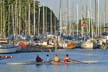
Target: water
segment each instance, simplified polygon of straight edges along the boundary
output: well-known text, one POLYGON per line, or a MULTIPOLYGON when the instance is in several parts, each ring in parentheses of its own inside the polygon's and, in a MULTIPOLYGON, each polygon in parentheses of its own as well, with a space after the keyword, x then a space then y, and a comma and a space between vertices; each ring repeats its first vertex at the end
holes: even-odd
POLYGON ((102 71, 106 72, 108 68, 108 50, 99 50, 101 49, 93 50, 87 50, 76 49, 72 50, 61 50, 54 52, 39 52, 23 53, 7 54, 0 54, 1 55, 12 55, 13 57, 12 59, 8 59, 0 60, 1 64, 3 62, 21 62, 30 61, 34 61, 36 55, 40 55, 44 60, 46 56, 46 54, 50 54, 51 59, 53 59, 54 54, 58 54, 61 59, 63 59, 65 55, 65 54, 69 54, 69 55, 71 59, 75 59, 81 61, 96 61, 99 63, 93 64, 63 64, 55 65, 51 64, 35 65, 36 64, 30 65, 12 65, 0 64, 0 72, 102 72, 102 71))

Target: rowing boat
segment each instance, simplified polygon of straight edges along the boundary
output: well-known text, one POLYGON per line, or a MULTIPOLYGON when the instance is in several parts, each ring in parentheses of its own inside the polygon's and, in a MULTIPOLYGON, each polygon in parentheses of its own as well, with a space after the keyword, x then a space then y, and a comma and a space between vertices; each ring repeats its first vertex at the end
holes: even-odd
POLYGON ((1 64, 6 64, 19 65, 29 65, 38 64, 36 65, 40 64, 38 65, 45 64, 93 64, 98 62, 96 61, 81 61, 83 62, 77 61, 66 62, 60 61, 62 62, 53 62, 55 61, 47 62, 37 62, 33 61, 30 61, 26 62, 9 62, 3 63, 1 64))

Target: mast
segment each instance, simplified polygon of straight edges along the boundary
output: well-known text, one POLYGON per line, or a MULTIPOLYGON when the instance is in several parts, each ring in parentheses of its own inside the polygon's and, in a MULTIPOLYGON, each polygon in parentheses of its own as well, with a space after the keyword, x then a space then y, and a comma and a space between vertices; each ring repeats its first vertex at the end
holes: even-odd
POLYGON ((14 23, 15 25, 14 18, 14 11, 13 4, 11 5, 12 7, 12 26, 13 30, 12 28, 13 32, 13 35, 15 35, 15 27, 14 23))
POLYGON ((3 37, 6 37, 6 30, 5 32, 6 28, 5 30, 6 25, 5 20, 5 9, 4 4, 4 0, 3 1, 3 37))
MULTIPOLYGON (((81 6, 81 25, 82 25, 84 21, 83 14, 83 10, 82 1, 80 0, 81 6)), ((84 33, 84 28, 85 27, 81 26, 81 32, 82 38, 84 33)))
POLYGON ((2 7, 4 6, 1 6, 0 9, 0 17, 1 23, 0 28, 1 26, 0 31, 0 33, 3 34, 2 31, 3 33, 3 27, 2 26, 3 22, 2 18, 3 18, 2 14, 3 16, 2 12, 3 14, 3 8, 2 7))
POLYGON ((76 7, 77 11, 77 16, 76 14, 77 18, 76 16, 77 20, 77 36, 78 34, 78 27, 79 23, 78 25, 79 21, 79 8, 78 3, 76 7))
POLYGON ((104 0, 104 33, 106 30, 105 28, 106 24, 105 26, 106 22, 106 0, 104 0))
POLYGON ((35 19, 36 21, 35 14, 35 0, 34 1, 33 5, 34 3, 33 7, 34 5, 34 36, 36 32, 35 27, 36 29, 36 24, 35 19))
POLYGON ((40 33, 40 6, 38 9, 38 36, 40 33))
POLYGON ((60 0, 59 9, 59 23, 60 27, 59 25, 60 32, 60 36, 62 33, 62 27, 61 16, 61 0, 60 0))
POLYGON ((47 33, 48 29, 47 31, 48 25, 47 22, 48 24, 47 18, 48 14, 47 13, 47 8, 45 8, 45 30, 47 33))
POLYGON ((88 26, 89 28, 88 32, 90 33, 91 31, 91 0, 87 1, 90 3, 88 3, 89 7, 88 12, 89 24, 88 26))
POLYGON ((54 32, 56 35, 57 24, 56 20, 56 16, 54 16, 54 32))
POLYGON ((50 11, 50 29, 51 35, 53 31, 51 30, 53 29, 52 26, 52 11, 50 11))
POLYGON ((96 26, 95 24, 96 30, 96 37, 98 34, 98 28, 96 27, 97 25, 97 9, 98 11, 97 6, 97 0, 95 0, 95 22, 96 26))
POLYGON ((29 5, 28 10, 28 34, 31 35, 31 30, 30 19, 30 11, 31 7, 30 9, 30 3, 29 2, 31 1, 28 0, 28 7, 29 5))
POLYGON ((18 15, 19 21, 18 19, 19 24, 18 31, 19 29, 18 33, 20 34, 22 28, 21 27, 21 0, 19 0, 19 4, 18 8, 19 6, 19 11, 18 15))
POLYGON ((8 20, 9 21, 8 24, 9 22, 8 27, 8 36, 10 33, 10 23, 11 11, 11 5, 9 5, 8 12, 9 13, 8 20))
POLYGON ((92 10, 91 4, 92 6, 91 1, 91 0, 90 1, 90 15, 91 21, 90 19, 91 27, 91 33, 92 39, 94 34, 94 29, 93 20, 92 15, 93 17, 92 13, 93 15, 92 10))
POLYGON ((70 29, 69 24, 69 0, 67 0, 67 32, 69 36, 70 31, 68 30, 70 30, 69 27, 70 29))
POLYGON ((98 1, 98 8, 97 12, 98 10, 97 15, 98 21, 97 19, 98 27, 98 36, 100 33, 100 24, 99 20, 100 22, 99 10, 99 0, 98 1))
POLYGON ((100 30, 99 18, 99 0, 95 0, 95 18, 97 27, 96 28, 96 32, 97 36, 98 36, 100 32, 99 28, 100 30))
POLYGON ((18 33, 18 10, 17 12, 18 8, 17 10, 17 4, 18 4, 17 0, 15 0, 15 33, 18 33))
POLYGON ((26 34, 28 29, 28 24, 27 24, 27 13, 26 13, 27 12, 27 7, 26 6, 24 7, 24 21, 26 22, 23 24, 23 28, 22 29, 24 31, 23 33, 26 34), (25 26, 25 27, 24 27, 25 26), (24 28, 24 29, 23 29, 24 28))
POLYGON ((45 12, 44 8, 44 4, 43 6, 43 35, 45 32, 45 18, 44 17, 45 15, 44 10, 45 12))

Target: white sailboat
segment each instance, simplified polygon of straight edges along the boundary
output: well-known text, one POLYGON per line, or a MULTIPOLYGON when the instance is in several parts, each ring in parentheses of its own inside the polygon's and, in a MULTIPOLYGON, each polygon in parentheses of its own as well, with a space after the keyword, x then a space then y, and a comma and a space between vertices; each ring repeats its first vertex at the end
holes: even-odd
MULTIPOLYGON (((6 38, 6 36, 0 38, 0 53, 12 53, 12 52, 16 52, 17 50, 19 50, 20 47, 19 46, 15 46, 14 43, 9 43, 8 38, 6 38)), ((11 5, 11 8, 10 8, 10 6, 9 6, 9 9, 12 9, 8 11, 13 11, 11 12, 12 13, 12 16, 13 17, 12 20, 13 20, 13 22, 14 22, 15 19, 14 18, 16 17, 13 14, 15 13, 13 13, 14 12, 14 8, 13 8, 15 6, 11 5)), ((3 8, 2 8, 2 13, 3 15, 0 16, 4 16, 4 13, 3 10, 4 10, 4 1, 3 1, 3 8)), ((12 23, 13 31, 15 31, 15 28, 14 28, 15 26, 14 26, 14 23, 12 23)), ((3 25, 5 22, 4 21, 5 19, 3 19, 3 22, 1 23, 3 25)), ((5 29, 4 27, 2 29, 5 29)), ((5 31, 5 30, 2 30, 2 31, 5 31)), ((12 32, 15 33, 15 32, 12 32)), ((4 35, 6 35, 4 34, 4 35)))
MULTIPOLYGON (((82 44, 81 44, 81 48, 83 48, 83 49, 93 49, 94 46, 94 42, 93 42, 93 35, 92 35, 92 38, 91 38, 85 41, 85 40, 82 42, 82 44)), ((91 0, 90 0, 90 7, 88 11, 88 18, 89 18, 88 30, 90 34, 90 30, 91 30, 91 24, 92 22, 91 22, 91 19, 92 17, 91 17, 91 14, 92 12, 91 12, 91 0)), ((93 32, 91 32, 91 34, 93 34, 93 32)), ((93 26, 92 26, 92 29, 93 29, 93 26)), ((93 31, 93 30, 92 30, 93 31)))

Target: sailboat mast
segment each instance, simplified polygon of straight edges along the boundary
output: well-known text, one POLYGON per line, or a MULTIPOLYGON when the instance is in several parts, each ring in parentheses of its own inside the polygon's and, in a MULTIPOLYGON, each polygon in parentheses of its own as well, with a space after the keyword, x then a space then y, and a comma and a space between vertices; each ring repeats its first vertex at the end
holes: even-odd
POLYGON ((47 17, 48 19, 47 15, 48 16, 47 12, 48 14, 47 9, 46 7, 45 12, 45 16, 46 14, 45 19, 45 27, 46 25, 45 29, 46 33, 48 31, 47 29, 48 27, 48 23, 47 25, 48 22, 47 17))
POLYGON ((98 6, 97 1, 98 0, 95 0, 95 22, 96 26, 95 24, 96 30, 96 37, 98 34, 98 28, 96 27, 97 25, 97 15, 98 9, 97 4, 98 6))
POLYGON ((6 25, 5 20, 5 11, 4 2, 5 4, 4 0, 3 1, 3 37, 7 36, 6 35, 6 33, 5 28, 6 26, 5 23, 6 25))
POLYGON ((88 12, 89 24, 88 23, 89 29, 88 31, 90 34, 91 30, 91 0, 87 1, 90 3, 88 3, 89 7, 88 12))
POLYGON ((38 36, 40 33, 40 6, 38 9, 38 36))
POLYGON ((98 20, 97 19, 98 27, 98 36, 100 33, 100 24, 99 20, 100 21, 99 17, 100 19, 99 12, 99 0, 98 1, 98 9, 97 16, 98 20))
POLYGON ((15 4, 15 33, 18 33, 18 10, 17 12, 18 9, 17 8, 18 0, 14 0, 16 1, 15 4))
POLYGON ((45 8, 43 4, 43 35, 45 32, 45 17, 44 19, 45 15, 45 11, 44 8, 45 8))
POLYGON ((76 16, 77 20, 77 36, 78 34, 78 29, 79 31, 78 27, 79 23, 78 25, 79 21, 79 8, 78 3, 76 7, 78 8, 76 8, 77 10, 77 16, 76 14, 77 18, 76 16))
POLYGON ((15 34, 15 30, 14 19, 14 11, 13 4, 11 5, 12 7, 12 14, 11 12, 12 16, 12 27, 13 29, 12 28, 13 32, 13 36, 15 34))
POLYGON ((27 20, 27 13, 26 13, 27 12, 27 7, 26 6, 24 7, 24 21, 25 23, 23 23, 23 27, 22 29, 24 34, 26 34, 27 31, 28 29, 26 20, 27 20), (24 28, 25 25, 25 28, 24 28), (24 29, 23 28, 24 28, 24 29))
POLYGON ((50 11, 50 31, 52 35, 52 28, 53 30, 52 25, 52 11, 50 11))
POLYGON ((34 1, 33 5, 34 3, 34 36, 36 32, 35 33, 36 29, 35 31, 36 26, 36 22, 35 19, 36 21, 35 14, 35 0, 34 1))
POLYGON ((54 34, 56 34, 56 28, 57 30, 56 26, 57 28, 56 16, 54 16, 54 34))
MULTIPOLYGON (((104 0, 104 28, 106 25, 105 26, 106 23, 106 0, 104 0)), ((104 29, 104 33, 106 31, 105 27, 104 29)))
MULTIPOLYGON (((9 5, 8 12, 9 13, 8 20, 9 22, 10 20, 11 14, 10 15, 11 11, 11 5, 9 5)), ((8 25, 8 36, 10 33, 10 21, 8 25)))
POLYGON ((92 12, 92 0, 90 0, 90 19, 91 31, 91 35, 93 39, 94 27, 93 23, 93 19, 92 15, 93 17, 92 12))
POLYGON ((29 8, 28 6, 29 10, 28 8, 28 34, 31 35, 31 30, 30 19, 30 8, 31 10, 29 0, 28 1, 29 6, 28 4, 29 8))
MULTIPOLYGON (((80 0, 81 6, 81 16, 80 14, 81 18, 81 25, 82 25, 84 20, 83 19, 83 11, 82 0, 80 0)), ((81 32, 83 34, 81 34, 83 38, 84 31, 84 28, 85 27, 81 26, 81 32)))
POLYGON ((69 0, 67 0, 67 13, 66 11, 67 15, 67 32, 69 36, 69 31, 70 33, 69 29, 70 31, 69 27, 70 29, 69 24, 69 0))
POLYGON ((1 5, 0 12, 0 17, 1 23, 0 28, 1 26, 0 31, 1 35, 3 31, 1 30, 3 30, 2 26, 3 22, 2 23, 3 20, 2 19, 3 15, 2 17, 3 13, 2 15, 3 11, 2 7, 1 5))
POLYGON ((98 36, 100 33, 100 24, 99 19, 100 21, 99 17, 100 19, 99 14, 99 0, 95 0, 95 18, 97 27, 96 30, 98 36))
POLYGON ((18 31, 19 29, 18 33, 20 34, 22 28, 21 27, 21 0, 19 0, 19 14, 18 12, 19 21, 18 19, 19 24, 18 31))
POLYGON ((59 23, 60 27, 59 25, 60 34, 61 36, 62 32, 62 27, 61 16, 61 0, 60 0, 59 9, 59 23))

